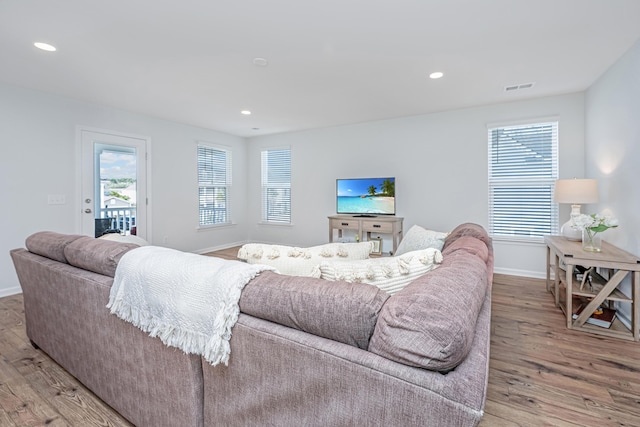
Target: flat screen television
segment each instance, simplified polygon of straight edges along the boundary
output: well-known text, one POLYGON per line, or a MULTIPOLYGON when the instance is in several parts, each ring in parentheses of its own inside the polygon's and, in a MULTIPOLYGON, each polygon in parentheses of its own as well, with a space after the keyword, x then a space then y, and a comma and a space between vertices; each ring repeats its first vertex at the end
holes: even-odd
POLYGON ((337 214, 349 214, 360 216, 395 215, 396 210, 395 195, 395 177, 383 177, 381 178, 363 178, 341 179, 336 179, 336 186, 337 214))

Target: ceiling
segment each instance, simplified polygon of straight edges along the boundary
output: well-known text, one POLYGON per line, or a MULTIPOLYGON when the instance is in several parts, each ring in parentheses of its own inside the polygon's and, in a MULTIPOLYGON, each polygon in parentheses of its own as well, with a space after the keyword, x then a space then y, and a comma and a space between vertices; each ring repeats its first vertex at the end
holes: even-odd
POLYGON ((245 137, 379 120, 582 91, 588 87, 640 38, 640 0, 173 0, 0 0, 0 81, 245 137), (43 52, 32 45, 39 40, 57 46, 57 52, 43 52), (505 92, 505 87, 535 82, 532 88, 505 92), (427 76, 438 70, 445 76, 435 81, 427 76), (267 66, 254 65, 255 57, 268 60, 267 66), (250 110, 252 115, 241 115, 240 110, 250 110))

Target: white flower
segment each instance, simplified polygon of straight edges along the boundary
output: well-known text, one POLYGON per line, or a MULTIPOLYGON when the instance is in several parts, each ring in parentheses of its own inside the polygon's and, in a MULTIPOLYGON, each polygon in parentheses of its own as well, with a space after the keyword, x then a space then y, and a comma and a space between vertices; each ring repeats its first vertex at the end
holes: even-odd
POLYGON ((573 223, 572 227, 576 229, 583 230, 592 226, 594 219, 591 215, 581 214, 573 218, 573 223))
POLYGON ((618 219, 607 215, 593 214, 591 215, 581 214, 573 218, 573 223, 572 227, 579 230, 585 230, 587 229, 593 232, 601 232, 606 230, 609 228, 614 228, 618 226, 618 219))
POLYGON ((618 219, 610 216, 605 216, 604 225, 605 225, 609 227, 617 227, 619 224, 618 219))

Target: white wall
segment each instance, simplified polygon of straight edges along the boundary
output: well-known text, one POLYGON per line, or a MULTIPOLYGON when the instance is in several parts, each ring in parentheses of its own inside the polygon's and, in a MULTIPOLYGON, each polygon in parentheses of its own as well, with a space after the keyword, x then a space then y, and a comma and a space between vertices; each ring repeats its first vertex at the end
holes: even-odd
MULTIPOLYGON (((584 95, 575 94, 354 125, 261 137, 246 140, 214 131, 188 126, 133 113, 6 85, 0 84, 0 136, 4 155, 0 157, 0 196, 5 216, 1 222, 0 259, 0 296, 20 291, 8 253, 11 248, 23 247, 25 237, 34 232, 47 229, 66 233, 80 232, 76 219, 81 204, 76 199, 76 125, 86 126, 151 137, 151 218, 153 243, 190 251, 228 247, 248 240, 303 245, 319 244, 328 240, 328 215, 335 213, 335 178, 343 177, 396 176, 397 214, 405 218, 405 230, 415 223, 438 230, 449 230, 460 222, 469 221, 487 226, 487 124, 539 119, 557 116, 560 122, 560 177, 584 176, 584 95), (231 146, 234 152, 233 212, 236 226, 197 231, 197 203, 195 157, 196 140, 231 146), (293 201, 293 227, 260 225, 260 152, 264 147, 292 147, 293 201), (64 194, 68 200, 66 205, 47 205, 47 194, 64 194)), ((496 271, 542 277, 545 257, 543 246, 495 242, 496 271)), ((385 241, 385 250, 390 250, 390 241, 385 241)), ((569 215, 564 206, 561 218, 569 215)))
MULTIPOLYGON (((593 84, 586 93, 585 103, 586 133, 586 169, 588 176, 598 180, 600 195, 600 202, 591 213, 605 211, 619 218, 619 228, 607 230, 602 238, 640 257, 640 78, 640 42, 637 42, 633 47, 593 84)), ((627 295, 631 296, 630 281, 626 280, 621 288, 627 295)), ((622 307, 628 317, 629 312, 628 307, 622 307)))
MULTIPOLYGON (((560 157, 560 177, 584 177, 584 97, 582 93, 517 102, 346 126, 251 138, 248 149, 248 208, 249 239, 254 241, 308 245, 326 242, 328 238, 328 215, 335 214, 335 178, 396 176, 397 215, 404 217, 405 231, 414 224, 438 230, 449 230, 462 222, 475 222, 488 227, 487 146, 487 124, 540 119, 555 116, 559 119, 560 157), (290 146, 292 151, 292 227, 260 225, 260 151, 266 147, 290 146)), ((543 244, 517 244, 495 241, 497 272, 543 277, 546 257, 543 244)), ((562 207, 561 218, 569 215, 568 207, 562 207)), ((385 242, 385 252, 390 248, 390 242, 385 242)))
POLYGON ((0 296, 21 292, 9 254, 10 249, 24 246, 24 239, 33 232, 44 230, 72 233, 81 231, 76 220, 80 207, 76 194, 76 126, 81 125, 150 137, 152 170, 151 183, 151 233, 154 243, 190 251, 229 246, 246 240, 246 140, 211 130, 188 126, 104 106, 100 106, 7 85, 0 84, 0 144, 2 151, 0 158, 0 194, 2 218, 0 224, 0 296), (201 140, 233 147, 233 201, 235 226, 197 232, 197 194, 195 140, 201 140), (68 202, 64 205, 47 205, 48 194, 64 194, 68 202))

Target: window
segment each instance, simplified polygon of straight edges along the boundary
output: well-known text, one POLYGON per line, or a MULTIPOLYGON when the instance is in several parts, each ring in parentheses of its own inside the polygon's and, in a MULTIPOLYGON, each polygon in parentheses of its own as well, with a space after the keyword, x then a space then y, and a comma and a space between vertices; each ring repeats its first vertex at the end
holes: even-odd
POLYGON ((283 149, 274 149, 262 151, 261 155, 262 165, 262 221, 266 222, 287 224, 291 224, 291 152, 289 148, 283 149))
POLYGON ((232 174, 231 151, 224 148, 220 148, 201 144, 198 144, 197 150, 198 183, 199 191, 199 225, 202 226, 230 223, 229 190, 231 186, 231 178, 232 174))
POLYGON ((489 160, 489 223, 490 233, 495 237, 519 238, 540 240, 543 235, 552 233, 558 229, 558 207, 553 201, 554 183, 558 176, 557 156, 558 136, 558 122, 549 122, 515 126, 488 128, 489 160))

